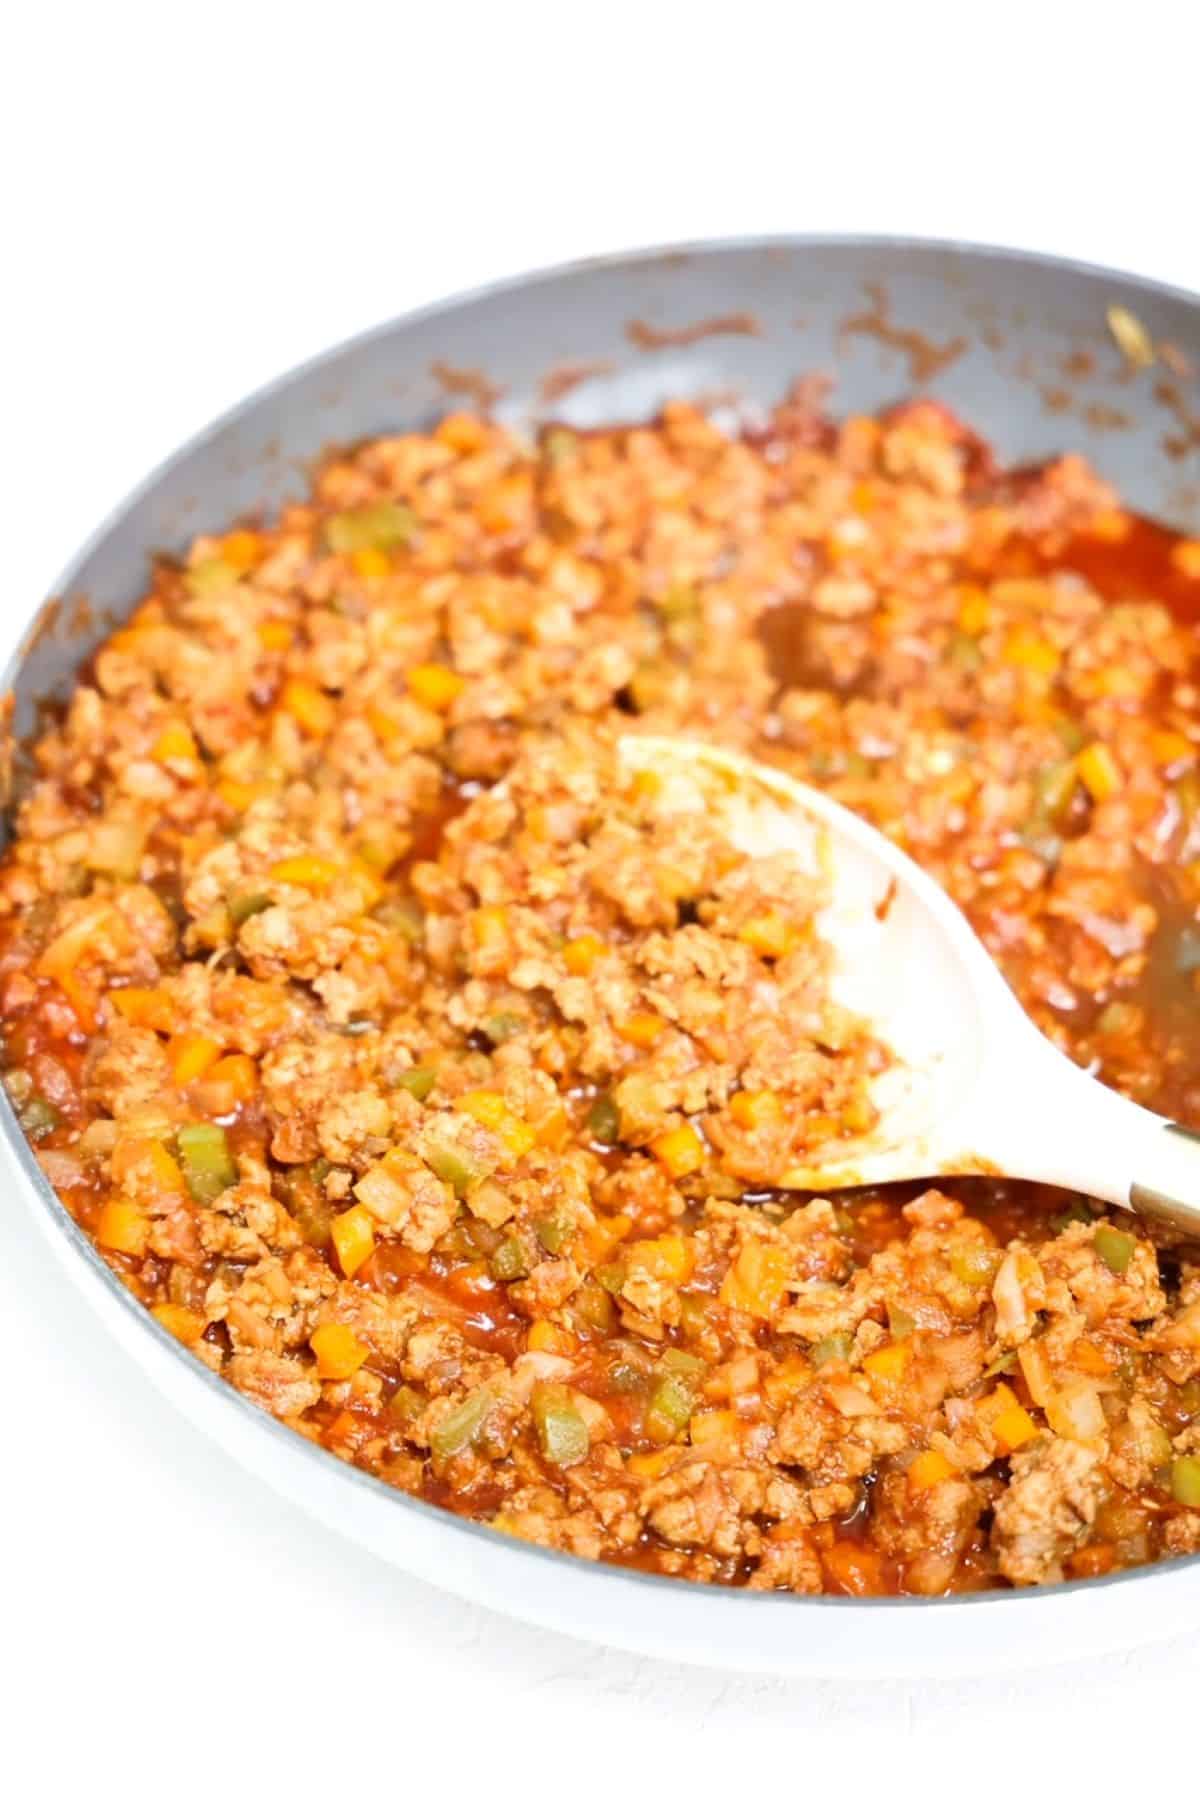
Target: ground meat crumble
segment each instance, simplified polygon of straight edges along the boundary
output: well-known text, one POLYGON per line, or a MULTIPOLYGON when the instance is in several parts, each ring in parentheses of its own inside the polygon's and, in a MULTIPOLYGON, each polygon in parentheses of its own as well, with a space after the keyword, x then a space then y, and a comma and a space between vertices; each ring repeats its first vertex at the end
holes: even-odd
POLYGON ((651 775, 627 773, 614 748, 625 732, 697 735, 773 762, 849 804, 924 863, 963 907, 1038 1024, 1075 1059, 1144 1104, 1200 1124, 1195 988, 1200 962, 1200 690, 1194 680, 1200 549, 1135 518, 1078 457, 1010 475, 948 411, 927 401, 835 424, 804 383, 762 433, 733 437, 681 404, 645 427, 543 432, 535 445, 466 414, 335 457, 277 522, 196 540, 183 564, 160 562, 151 588, 43 736, 0 873, 0 1002, 8 1093, 62 1201, 161 1325, 262 1408, 386 1483, 546 1547, 692 1579, 803 1593, 928 1594, 1084 1577, 1200 1548, 1200 1253, 1068 1194, 981 1181, 813 1198, 781 1192, 785 1171, 871 1125, 871 1081, 888 1052, 829 999, 827 954, 814 927, 824 887, 784 859, 747 861, 703 814, 673 815, 651 775))

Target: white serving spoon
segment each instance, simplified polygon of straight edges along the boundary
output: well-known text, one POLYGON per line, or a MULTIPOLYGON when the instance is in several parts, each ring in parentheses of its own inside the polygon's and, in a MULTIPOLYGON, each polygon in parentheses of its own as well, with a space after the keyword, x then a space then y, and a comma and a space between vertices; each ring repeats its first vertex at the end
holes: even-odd
POLYGON ((832 998, 859 1016, 891 1051, 895 1062, 875 1080, 872 1093, 880 1118, 868 1134, 827 1146, 817 1161, 789 1170, 783 1186, 821 1190, 960 1174, 990 1174, 1053 1183, 1200 1233, 1200 1137, 1119 1096, 1073 1064, 1031 1022, 961 912, 936 882, 882 834, 830 798, 768 766, 691 740, 630 735, 620 741, 621 760, 632 770, 653 770, 662 781, 665 802, 682 811, 702 809, 724 821, 732 844, 749 855, 793 852, 806 868, 831 876, 832 897, 818 919, 818 930, 833 951, 832 998))

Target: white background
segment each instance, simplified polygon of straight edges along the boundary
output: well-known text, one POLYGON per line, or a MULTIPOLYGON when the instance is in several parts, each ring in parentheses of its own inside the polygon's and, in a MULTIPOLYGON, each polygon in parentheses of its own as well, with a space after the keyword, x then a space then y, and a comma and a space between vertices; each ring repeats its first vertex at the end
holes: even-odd
MULTIPOLYGON (((26 6, 0 51, 7 272, 1 284, 5 484, 4 631, 38 600, 80 538, 158 457, 248 389, 329 342, 441 293, 536 263, 657 240, 794 228, 926 232, 1058 250, 1200 287, 1197 217, 1197 36, 1194 5, 888 6, 551 6, 171 5, 151 11, 120 4, 26 6)), ((21 1795, 121 1782, 127 1793, 393 1791, 592 1791, 816 1790, 855 1794, 875 1775, 890 1793, 1092 1784, 1190 1780, 1198 1639, 1019 1680, 801 1686, 659 1666, 513 1625, 388 1571, 290 1512, 177 1419, 55 1275, 14 1194, 0 1194, 0 1337, 5 1392, 0 1454, 0 1789, 21 1795)))

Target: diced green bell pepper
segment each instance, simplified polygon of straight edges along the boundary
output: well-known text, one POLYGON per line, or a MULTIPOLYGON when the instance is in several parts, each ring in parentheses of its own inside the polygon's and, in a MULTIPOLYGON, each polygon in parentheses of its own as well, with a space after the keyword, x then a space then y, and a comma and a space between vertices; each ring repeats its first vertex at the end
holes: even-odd
POLYGON ((224 1130, 219 1126, 205 1122, 184 1126, 179 1130, 176 1140, 180 1164, 191 1195, 200 1205, 210 1204, 238 1181, 238 1171, 224 1130))

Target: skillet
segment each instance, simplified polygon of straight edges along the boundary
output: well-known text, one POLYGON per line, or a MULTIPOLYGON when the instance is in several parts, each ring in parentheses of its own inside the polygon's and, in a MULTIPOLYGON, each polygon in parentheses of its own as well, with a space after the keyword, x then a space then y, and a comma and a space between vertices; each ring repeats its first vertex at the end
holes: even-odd
MULTIPOLYGON (((874 412, 918 392, 945 402, 985 435, 1005 465, 1033 463, 1068 448, 1085 453, 1132 507, 1193 535, 1200 533, 1200 354, 1200 298, 1105 269, 1004 250, 894 238, 793 237, 683 246, 584 262, 502 283, 401 318, 319 357, 266 387, 184 447, 128 498, 73 559, 48 601, 9 622, 17 639, 0 686, 10 698, 8 748, 16 746, 142 593, 151 554, 180 552, 195 535, 302 496, 310 465, 328 445, 428 425, 450 407, 483 405, 517 428, 559 419, 579 428, 650 416, 669 398, 687 398, 751 427, 801 374, 830 378, 833 410, 874 412), (1155 360, 1143 364, 1143 333, 1155 360)), ((579 1637, 676 1659, 778 1674, 920 1675, 984 1672, 1119 1648, 1181 1629, 1200 1594, 1200 1560, 1167 1562, 1065 1587, 916 1600, 807 1597, 710 1588, 558 1556, 423 1504, 340 1462, 269 1417, 187 1354, 129 1295, 52 1194, 6 1100, 0 1100, 0 1160, 72 1278, 169 1398, 234 1456, 319 1518, 403 1568, 466 1598, 579 1637)))

